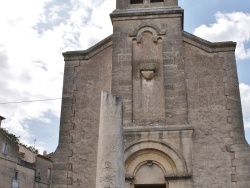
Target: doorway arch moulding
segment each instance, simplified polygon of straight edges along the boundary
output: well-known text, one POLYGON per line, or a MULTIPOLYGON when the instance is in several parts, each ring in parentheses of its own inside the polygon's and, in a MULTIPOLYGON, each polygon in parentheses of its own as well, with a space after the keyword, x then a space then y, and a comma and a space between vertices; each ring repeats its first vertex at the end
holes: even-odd
MULTIPOLYGON (((191 178, 191 174, 188 173, 189 171, 185 160, 179 152, 168 144, 164 142, 157 141, 151 140, 146 140, 131 144, 125 149, 125 153, 124 157, 125 159, 125 163, 126 179, 127 187, 133 187, 133 185, 138 183, 142 183, 139 177, 138 181, 138 173, 140 169, 147 168, 144 166, 152 167, 149 165, 154 165, 159 169, 161 169, 163 176, 161 180, 159 180, 159 177, 154 178, 156 179, 158 178, 158 183, 164 183, 170 188, 168 181, 175 180, 183 180, 191 178)), ((145 182, 147 184, 151 181, 149 180, 145 182)), ((153 183, 155 182, 151 177, 153 183)))

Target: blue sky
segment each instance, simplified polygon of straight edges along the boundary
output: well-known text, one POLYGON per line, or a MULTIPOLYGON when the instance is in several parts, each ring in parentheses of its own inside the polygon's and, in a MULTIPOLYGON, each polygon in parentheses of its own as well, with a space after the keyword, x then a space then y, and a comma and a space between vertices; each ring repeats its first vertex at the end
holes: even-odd
MULTIPOLYGON (((109 15, 115 8, 115 0, 26 0, 22 1, 14 0, 0 1, 0 23, 1 27, 0 44, 0 103, 7 102, 53 99, 48 101, 28 103, 0 104, 0 114, 6 118, 3 122, 2 126, 11 132, 21 137, 21 141, 28 145, 34 145, 34 139, 37 139, 35 144, 41 153, 44 149, 50 152, 55 151, 58 141, 61 101, 56 98, 61 98, 62 88, 64 62, 61 53, 70 50, 85 50, 106 37, 112 33, 112 27, 109 15)), ((249 72, 250 68, 250 1, 244 0, 179 0, 179 4, 184 10, 184 30, 197 35, 209 41, 221 41, 232 40, 238 43, 236 54, 245 127, 248 142, 250 142, 250 76, 249 72)))

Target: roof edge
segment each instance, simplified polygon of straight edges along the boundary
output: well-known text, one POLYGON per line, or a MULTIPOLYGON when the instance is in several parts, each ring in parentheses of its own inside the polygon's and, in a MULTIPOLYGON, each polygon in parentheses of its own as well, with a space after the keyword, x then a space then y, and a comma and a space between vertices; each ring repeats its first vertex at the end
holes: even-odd
POLYGON ((65 62, 67 60, 83 60, 91 58, 93 56, 101 51, 105 49, 111 45, 112 39, 113 34, 112 34, 101 41, 97 43, 93 46, 85 50, 73 51, 67 51, 63 53, 62 54, 64 58, 65 62))
POLYGON ((0 116, 0 121, 5 119, 7 119, 2 116, 0 116))
POLYGON ((44 159, 52 162, 52 161, 49 157, 39 154, 37 154, 37 157, 40 157, 44 159))
POLYGON ((210 53, 217 52, 235 51, 235 50, 237 43, 232 41, 218 42, 210 42, 194 35, 185 31, 183 31, 183 41, 188 43, 199 48, 204 50, 210 53))

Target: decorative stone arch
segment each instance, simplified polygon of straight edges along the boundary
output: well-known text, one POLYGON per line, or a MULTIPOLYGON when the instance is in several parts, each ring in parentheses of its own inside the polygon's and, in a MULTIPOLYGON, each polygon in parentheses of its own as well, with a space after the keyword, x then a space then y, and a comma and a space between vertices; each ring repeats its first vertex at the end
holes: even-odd
POLYGON ((182 175, 187 175, 188 173, 188 171, 186 163, 184 159, 181 154, 180 154, 169 145, 168 144, 164 142, 160 142, 151 140, 145 140, 147 141, 142 141, 134 143, 127 147, 125 150, 124 159, 125 157, 125 164, 127 164, 128 163, 130 158, 139 151, 146 150, 151 150, 152 152, 157 151, 158 151, 164 154, 170 158, 174 163, 176 167, 177 173, 177 174, 182 175))
MULTIPOLYGON (((161 176, 165 176, 160 179, 155 175, 155 179, 158 179, 159 183, 166 183, 167 185, 167 180, 176 178, 180 179, 181 178, 188 177, 188 171, 186 163, 183 157, 179 153, 166 143, 150 140, 146 141, 142 141, 134 143, 129 146, 125 149, 125 153, 124 157, 125 159, 126 181, 132 185, 133 180, 136 183, 141 183, 141 180, 136 179, 136 176, 138 176, 138 172, 146 166, 155 165, 157 172, 162 173, 161 176)), ((148 183, 146 178, 145 180, 147 184, 148 183)), ((153 182, 156 180, 152 180, 153 182)))
POLYGON ((140 150, 131 155, 128 160, 126 160, 125 164, 126 164, 125 168, 127 173, 133 175, 134 177, 138 170, 141 165, 146 164, 150 161, 154 164, 158 165, 162 170, 166 177, 167 176, 173 176, 177 174, 177 170, 176 166, 174 162, 169 156, 162 152, 158 150, 152 149, 143 149, 141 150, 140 150), (167 171, 166 169, 170 169, 172 171, 167 171))
POLYGON ((141 38, 143 33, 145 32, 149 32, 152 33, 153 37, 153 41, 156 42, 157 42, 158 39, 162 39, 161 35, 165 35, 165 33, 161 33, 160 29, 156 26, 152 26, 142 25, 140 27, 136 28, 130 36, 131 36, 133 41, 135 40, 139 43, 141 42, 141 38))
POLYGON ((156 30, 151 27, 145 27, 141 28, 140 30, 138 30, 136 39, 139 44, 141 41, 142 35, 144 32, 148 32, 152 33, 153 37, 153 41, 156 42, 157 42, 158 36, 157 32, 156 31, 156 30))

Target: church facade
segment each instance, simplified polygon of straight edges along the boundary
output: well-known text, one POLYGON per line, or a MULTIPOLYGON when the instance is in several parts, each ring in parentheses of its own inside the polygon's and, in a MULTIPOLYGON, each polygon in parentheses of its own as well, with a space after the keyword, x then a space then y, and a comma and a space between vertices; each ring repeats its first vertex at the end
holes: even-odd
POLYGON ((53 158, 53 188, 62 188, 160 188, 245 188, 250 187, 250 149, 245 139, 235 57, 236 43, 232 42, 211 43, 184 31, 183 26, 183 17, 184 11, 178 5, 178 0, 117 0, 116 10, 110 15, 113 25, 113 34, 94 46, 84 51, 73 51, 64 53, 65 67, 60 129, 59 144, 53 158), (98 164, 100 152, 111 151, 115 153, 120 153, 118 162, 122 161, 122 165, 113 165, 123 168, 124 174, 118 172, 117 168, 112 168, 112 163, 118 163, 116 158, 100 167, 108 173, 103 176, 98 175, 98 164), (109 114, 103 115, 101 106, 103 102, 101 96, 102 90, 120 97, 112 101, 121 108, 119 113, 111 110, 109 114), (122 133, 118 130, 122 144, 116 144, 117 140, 107 142, 98 142, 103 130, 107 134, 115 132, 116 124, 122 124, 122 133), (118 185, 116 179, 124 176, 125 182, 118 185), (109 121, 103 122, 103 117, 108 117, 109 121))

